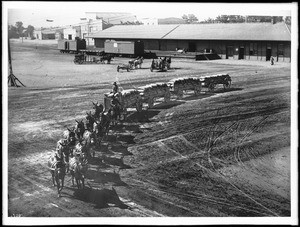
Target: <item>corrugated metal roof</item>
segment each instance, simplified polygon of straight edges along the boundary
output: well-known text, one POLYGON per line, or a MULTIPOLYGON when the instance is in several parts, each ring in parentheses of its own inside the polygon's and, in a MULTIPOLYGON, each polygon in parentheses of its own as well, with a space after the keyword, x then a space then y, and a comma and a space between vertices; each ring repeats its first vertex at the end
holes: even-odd
POLYGON ((103 38, 130 39, 134 38, 135 39, 160 39, 171 31, 179 25, 117 25, 101 31, 100 31, 88 37, 95 38, 103 38))
POLYGON ((243 23, 227 24, 222 23, 218 24, 192 24, 170 25, 121 25, 112 27, 98 32, 90 36, 92 38, 139 39, 162 39, 185 40, 257 40, 290 41, 291 39, 290 33, 284 23, 270 24, 272 23, 243 23))
POLYGON ((284 23, 270 24, 272 23, 242 23, 228 24, 220 23, 218 24, 197 24, 181 25, 169 34, 164 37, 164 39, 173 39, 204 40, 263 40, 290 41, 291 39, 290 34, 284 23))

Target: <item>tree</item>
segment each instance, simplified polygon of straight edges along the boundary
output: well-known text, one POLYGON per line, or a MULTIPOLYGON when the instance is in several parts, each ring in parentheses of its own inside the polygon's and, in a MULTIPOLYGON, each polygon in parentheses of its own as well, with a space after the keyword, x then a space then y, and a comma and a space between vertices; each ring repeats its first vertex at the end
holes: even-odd
POLYGON ((9 25, 8 28, 8 37, 11 38, 19 38, 18 32, 16 27, 12 25, 9 25))
POLYGON ((20 37, 22 37, 22 43, 23 41, 23 29, 24 31, 23 23, 21 21, 17 21, 19 22, 16 22, 16 25, 17 31, 20 37))
POLYGON ((30 38, 33 38, 34 27, 30 25, 28 25, 27 29, 27 33, 30 38))
POLYGON ((291 16, 286 16, 284 21, 285 21, 286 24, 291 25, 291 16))
POLYGON ((189 15, 184 14, 182 17, 182 19, 186 20, 188 24, 189 23, 193 23, 198 21, 198 18, 193 14, 187 14, 189 15))

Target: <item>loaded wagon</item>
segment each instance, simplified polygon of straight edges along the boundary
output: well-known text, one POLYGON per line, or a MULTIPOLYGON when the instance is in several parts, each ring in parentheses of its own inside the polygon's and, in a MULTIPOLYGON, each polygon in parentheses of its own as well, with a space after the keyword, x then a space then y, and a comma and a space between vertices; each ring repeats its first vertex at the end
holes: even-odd
POLYGON ((117 56, 133 57, 142 56, 143 56, 144 52, 144 46, 143 42, 137 41, 120 41, 110 40, 106 40, 104 43, 104 52, 106 53, 113 54, 117 56))
POLYGON ((170 90, 167 84, 165 83, 158 83, 154 84, 150 84, 145 86, 140 87, 137 89, 141 95, 142 101, 148 103, 148 108, 152 108, 154 105, 155 100, 158 98, 164 98, 164 102, 169 102, 170 100, 170 90))
POLYGON ((202 85, 201 82, 200 78, 192 77, 187 77, 183 78, 179 78, 173 79, 168 82, 168 86, 169 86, 171 93, 175 94, 178 98, 182 98, 183 96, 183 92, 186 91, 190 90, 194 91, 195 95, 199 95, 200 94, 202 85))
POLYGON ((231 84, 231 77, 227 74, 218 74, 216 75, 208 76, 204 76, 200 77, 202 87, 207 88, 208 88, 209 91, 213 91, 218 84, 223 84, 224 89, 226 89, 230 88, 231 84))
POLYGON ((85 39, 78 39, 80 38, 73 40, 58 40, 58 51, 59 49, 61 53, 79 53, 80 50, 86 49, 86 43, 85 39))
MULTIPOLYGON (((128 90, 123 90, 118 93, 118 99, 121 105, 121 115, 123 115, 123 118, 126 118, 127 112, 127 108, 134 108, 139 112, 143 111, 142 110, 142 99, 140 94, 139 91, 138 91, 134 89, 126 89, 128 90)), ((104 98, 104 102, 105 112, 107 112, 111 107, 111 105, 113 97, 113 93, 106 93, 104 98)))

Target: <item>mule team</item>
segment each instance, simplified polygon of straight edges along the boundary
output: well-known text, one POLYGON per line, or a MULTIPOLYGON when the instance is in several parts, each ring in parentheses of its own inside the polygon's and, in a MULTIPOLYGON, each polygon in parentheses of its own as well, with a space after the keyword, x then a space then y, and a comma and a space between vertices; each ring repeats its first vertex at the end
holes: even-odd
POLYGON ((85 121, 81 120, 79 121, 75 119, 76 123, 73 129, 68 128, 63 133, 63 137, 57 142, 55 151, 53 151, 48 161, 48 167, 50 170, 52 176, 53 186, 57 185, 58 197, 64 186, 64 180, 66 173, 70 172, 73 186, 75 178, 78 189, 84 188, 84 181, 85 175, 88 169, 88 159, 95 156, 95 146, 100 146, 102 140, 108 135, 109 129, 112 123, 117 121, 121 107, 118 101, 118 87, 115 81, 112 93, 113 99, 112 98, 111 108, 107 111, 104 110, 104 106, 101 104, 92 102, 93 104, 93 111, 87 112, 86 113, 85 121))

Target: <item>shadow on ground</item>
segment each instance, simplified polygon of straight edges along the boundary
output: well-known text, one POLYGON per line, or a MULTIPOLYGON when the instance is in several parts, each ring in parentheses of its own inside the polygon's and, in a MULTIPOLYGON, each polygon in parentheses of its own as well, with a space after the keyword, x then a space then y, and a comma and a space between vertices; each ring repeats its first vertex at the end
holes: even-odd
POLYGON ((110 203, 111 204, 122 209, 125 209, 130 208, 126 205, 120 200, 118 195, 113 187, 112 188, 111 190, 107 189, 101 189, 101 190, 89 188, 90 187, 87 187, 83 189, 76 189, 74 192, 74 197, 85 202, 87 202, 95 204, 94 208, 98 208, 99 209, 111 207, 110 203))
POLYGON ((113 183, 113 185, 118 186, 126 186, 127 184, 121 180, 120 175, 114 171, 115 172, 104 172, 93 170, 88 170, 86 176, 87 179, 92 179, 94 183, 98 183, 103 185, 107 183, 113 183))

